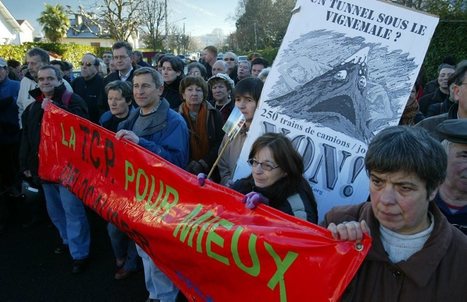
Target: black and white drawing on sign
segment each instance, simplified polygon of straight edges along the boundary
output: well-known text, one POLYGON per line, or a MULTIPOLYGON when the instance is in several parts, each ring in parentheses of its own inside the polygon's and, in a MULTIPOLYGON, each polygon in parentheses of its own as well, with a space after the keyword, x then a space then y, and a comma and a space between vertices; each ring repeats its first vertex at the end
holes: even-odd
POLYGON ((278 78, 264 101, 270 106, 279 108, 279 112, 295 119, 314 123, 320 126, 327 127, 367 143, 380 130, 388 126, 397 124, 407 100, 402 98, 412 89, 406 78, 401 79, 400 75, 410 75, 418 67, 412 58, 400 50, 389 51, 378 43, 366 43, 363 37, 349 37, 344 34, 326 30, 318 30, 307 33, 289 44, 282 53, 277 67, 280 72, 278 78))

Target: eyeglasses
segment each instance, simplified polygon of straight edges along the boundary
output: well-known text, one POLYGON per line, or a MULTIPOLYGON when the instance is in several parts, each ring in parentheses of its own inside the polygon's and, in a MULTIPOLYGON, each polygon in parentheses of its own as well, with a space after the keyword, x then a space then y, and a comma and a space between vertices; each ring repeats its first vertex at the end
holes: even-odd
POLYGON ((91 67, 93 64, 88 62, 89 63, 80 62, 80 65, 83 66, 91 67))
POLYGON ((129 58, 129 56, 128 55, 124 56, 126 55, 123 55, 119 56, 114 56, 113 58, 116 60, 123 60, 129 58))
POLYGON ((255 168, 259 165, 263 171, 271 171, 279 167, 279 165, 274 166, 274 165, 268 162, 260 162, 255 159, 251 158, 248 161, 247 159, 247 163, 254 168, 255 168))
POLYGON ((112 56, 113 55, 104 55, 103 58, 110 58, 111 60, 112 56))
POLYGON ((224 61, 235 61, 235 59, 233 58, 224 58, 224 61))
POLYGON ((199 71, 191 71, 187 74, 190 76, 200 76, 201 74, 201 72, 199 71))

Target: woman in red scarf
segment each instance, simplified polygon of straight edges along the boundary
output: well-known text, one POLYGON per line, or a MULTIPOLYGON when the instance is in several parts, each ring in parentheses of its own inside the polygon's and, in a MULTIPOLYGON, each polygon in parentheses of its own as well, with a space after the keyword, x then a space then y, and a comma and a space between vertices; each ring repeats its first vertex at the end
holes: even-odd
MULTIPOLYGON (((188 76, 181 81, 180 86, 180 93, 184 101, 179 107, 179 111, 184 118, 188 126, 190 134, 190 161, 186 169, 189 172, 194 174, 203 173, 208 173, 216 159, 219 147, 224 135, 222 130, 223 124, 222 116, 206 99, 208 95, 208 90, 206 81, 200 77, 196 77, 188 76)), ((215 176, 212 180, 216 180, 215 176)))

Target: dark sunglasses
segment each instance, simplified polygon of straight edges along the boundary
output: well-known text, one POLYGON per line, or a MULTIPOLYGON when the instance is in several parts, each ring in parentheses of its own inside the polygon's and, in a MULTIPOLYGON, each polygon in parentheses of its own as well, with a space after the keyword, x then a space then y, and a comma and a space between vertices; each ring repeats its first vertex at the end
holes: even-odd
POLYGON ((82 66, 85 66, 90 67, 94 65, 91 63, 86 63, 80 62, 81 67, 82 66))
POLYGON ((224 58, 224 61, 235 61, 235 59, 233 58, 224 58))

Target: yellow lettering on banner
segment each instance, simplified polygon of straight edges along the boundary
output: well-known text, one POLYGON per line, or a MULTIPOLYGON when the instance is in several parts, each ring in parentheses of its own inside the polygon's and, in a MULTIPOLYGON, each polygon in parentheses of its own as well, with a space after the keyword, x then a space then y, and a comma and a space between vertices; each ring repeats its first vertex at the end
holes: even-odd
POLYGON ((212 251, 212 245, 213 243, 218 246, 222 248, 224 248, 224 239, 220 235, 215 232, 217 227, 220 225, 226 229, 231 230, 234 224, 224 219, 221 219, 221 220, 213 225, 209 232, 207 236, 206 245, 206 252, 208 256, 214 259, 227 265, 230 265, 229 260, 227 257, 218 254, 212 251))
POLYGON ((63 123, 60 123, 62 135, 62 141, 61 141, 63 145, 68 147, 74 151, 75 151, 76 145, 76 134, 74 129, 71 125, 69 129, 70 131, 68 138, 66 135, 63 123))
MULTIPOLYGON (((248 234, 248 250, 252 265, 248 266, 240 259, 239 244, 240 237, 244 229, 240 225, 233 233, 229 232, 224 232, 224 237, 220 233, 220 225, 230 232, 235 226, 235 224, 227 220, 217 216, 211 211, 202 212, 204 205, 198 204, 175 228, 174 232, 172 233, 173 237, 178 238, 180 242, 185 243, 190 247, 193 247, 193 241, 195 236, 197 236, 196 252, 203 253, 202 243, 204 238, 206 238, 205 247, 205 252, 207 256, 229 266, 232 258, 237 267, 244 272, 254 277, 261 275, 261 262, 268 263, 267 259, 260 259, 257 250, 257 235, 253 234, 248 234), (231 236, 232 239, 229 253, 225 251, 225 235, 231 236), (220 249, 215 252, 214 249, 216 245, 220 249), (219 252, 224 250, 224 255, 219 252)), ((288 251, 282 260, 270 243, 263 242, 264 247, 276 266, 276 269, 267 284, 268 289, 274 290, 279 285, 280 302, 287 302, 285 274, 298 257, 298 253, 288 251)))

